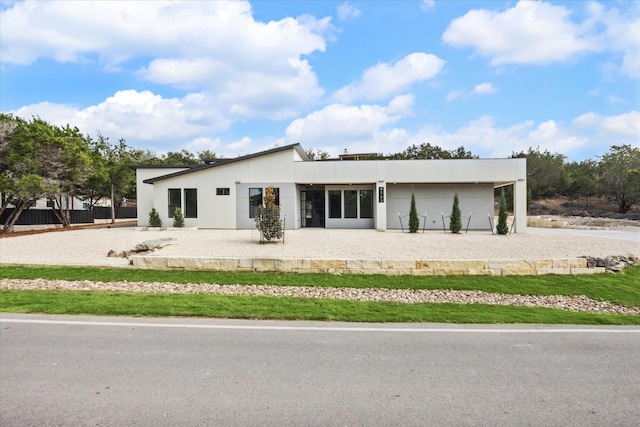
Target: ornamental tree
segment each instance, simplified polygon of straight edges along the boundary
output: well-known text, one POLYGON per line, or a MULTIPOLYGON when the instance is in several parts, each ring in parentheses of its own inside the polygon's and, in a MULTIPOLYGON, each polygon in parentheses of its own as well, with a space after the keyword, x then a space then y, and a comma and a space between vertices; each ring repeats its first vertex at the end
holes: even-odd
POLYGON ((261 243, 269 243, 282 238, 283 234, 282 223, 280 218, 281 206, 276 204, 275 191, 273 186, 268 186, 265 191, 264 204, 259 206, 259 213, 254 219, 256 224, 256 228, 261 232, 261 243))
POLYGON ((159 214, 155 208, 152 208, 152 209, 149 214, 149 225, 152 227, 162 227, 162 221, 159 214))
POLYGON ((507 210, 507 206, 504 189, 502 189, 501 193, 501 197, 499 207, 498 221, 496 229, 497 233, 501 235, 507 235, 509 230, 507 223, 508 214, 507 210))
POLYGON ((174 212, 173 221, 173 227, 178 228, 184 227, 185 225, 183 213, 181 208, 177 207, 174 212))
POLYGON ((459 199, 457 193, 455 193, 454 198, 451 215, 450 216, 450 231, 455 234, 459 234, 462 228, 461 216, 461 212, 459 206, 459 199))
POLYGON ((419 218, 417 212, 416 206, 415 197, 414 193, 412 192, 410 209, 409 218, 409 232, 411 233, 415 233, 418 231, 419 227, 419 218))

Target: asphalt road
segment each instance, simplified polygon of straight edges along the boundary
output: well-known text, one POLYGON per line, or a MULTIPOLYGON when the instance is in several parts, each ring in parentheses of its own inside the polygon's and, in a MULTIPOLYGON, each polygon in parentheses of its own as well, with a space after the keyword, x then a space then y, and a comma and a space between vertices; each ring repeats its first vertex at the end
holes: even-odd
POLYGON ((185 319, 100 318, 2 314, 0 318, 0 426, 75 425, 110 425, 367 426, 387 425, 552 426, 623 426, 640 425, 640 328, 610 327, 453 326, 422 324, 365 324, 185 319))

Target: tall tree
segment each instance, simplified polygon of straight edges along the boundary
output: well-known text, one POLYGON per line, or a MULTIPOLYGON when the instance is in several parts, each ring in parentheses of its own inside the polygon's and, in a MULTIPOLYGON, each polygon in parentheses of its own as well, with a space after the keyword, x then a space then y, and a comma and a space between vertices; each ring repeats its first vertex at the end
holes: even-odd
POLYGON ((182 151, 176 152, 168 152, 161 156, 161 160, 162 164, 173 165, 182 165, 197 164, 201 161, 192 153, 185 149, 180 150, 182 151))
POLYGON ((322 150, 318 148, 314 149, 315 148, 309 148, 304 150, 310 160, 326 160, 330 158, 330 156, 328 152, 324 150, 322 150))
POLYGON ((56 192, 48 195, 56 201, 56 208, 54 212, 64 227, 70 227, 71 223, 70 214, 70 208, 72 208, 72 200, 76 197, 83 186, 89 175, 91 159, 87 140, 80 133, 79 128, 71 128, 68 124, 65 128, 53 127, 56 137, 52 144, 45 150, 47 158, 51 161, 51 168, 48 172, 48 176, 55 185, 56 192))
POLYGON ((513 153, 511 158, 526 158, 527 162, 527 185, 531 193, 532 199, 539 199, 564 194, 566 190, 566 179, 564 166, 565 156, 561 154, 553 154, 546 150, 542 153, 538 148, 534 149, 530 147, 527 152, 513 153))
POLYGON ((625 144, 620 146, 615 145, 611 146, 610 151, 602 156, 599 163, 600 181, 601 186, 600 190, 610 201, 614 201, 618 206, 619 213, 627 213, 636 203, 640 202, 640 149, 625 144))
POLYGON ((11 230, 23 211, 45 195, 57 193, 59 188, 60 165, 59 161, 62 150, 60 143, 60 130, 50 125, 39 118, 34 118, 30 121, 14 118, 3 114, 0 118, 3 131, 2 146, 3 170, 0 182, 5 200, 2 205, 2 214, 10 203, 15 207, 12 214, 6 220, 2 230, 3 234, 11 230))
POLYGON ((459 205, 459 198, 457 193, 455 193, 454 198, 451 215, 450 216, 450 231, 455 234, 459 234, 462 228, 462 224, 461 211, 459 205))
POLYGON ((584 198, 585 202, 585 210, 589 210, 589 198, 597 196, 599 191, 598 163, 590 159, 579 162, 572 162, 565 165, 567 180, 567 195, 575 199, 584 198))
POLYGON ((412 145, 403 151, 387 156, 387 158, 396 160, 417 159, 469 159, 478 158, 461 146, 453 150, 447 150, 429 143, 423 143, 418 146, 412 145))
POLYGON ((414 192, 412 192, 411 199, 410 207, 409 222, 409 229, 410 233, 416 233, 419 228, 419 217, 418 217, 414 192))
POLYGON ((497 233, 501 235, 505 235, 508 234, 508 226, 507 222, 508 218, 507 205, 504 188, 501 188, 501 195, 500 199, 499 208, 498 221, 496 229, 497 233))

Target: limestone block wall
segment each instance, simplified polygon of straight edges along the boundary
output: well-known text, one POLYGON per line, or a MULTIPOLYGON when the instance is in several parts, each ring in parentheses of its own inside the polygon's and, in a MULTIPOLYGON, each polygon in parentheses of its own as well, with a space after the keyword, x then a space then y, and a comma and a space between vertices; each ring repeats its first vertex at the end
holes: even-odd
POLYGON ((148 269, 175 270, 245 271, 271 271, 301 273, 364 274, 403 275, 435 275, 439 276, 456 275, 489 275, 494 276, 563 274, 570 275, 604 273, 605 267, 588 267, 586 258, 521 259, 487 260, 448 260, 338 259, 317 259, 301 258, 283 259, 261 258, 193 258, 150 256, 133 256, 130 261, 134 267, 148 269))

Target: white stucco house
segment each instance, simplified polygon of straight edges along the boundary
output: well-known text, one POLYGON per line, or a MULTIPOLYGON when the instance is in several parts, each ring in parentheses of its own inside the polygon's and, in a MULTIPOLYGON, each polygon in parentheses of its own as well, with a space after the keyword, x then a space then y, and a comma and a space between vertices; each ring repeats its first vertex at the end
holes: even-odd
POLYGON ((523 232, 526 227, 526 159, 414 160, 310 160, 300 144, 293 144, 231 159, 216 159, 206 164, 191 166, 136 166, 138 211, 138 226, 148 226, 150 209, 155 208, 165 224, 169 224, 176 206, 182 208, 186 227, 221 229, 250 229, 255 227, 254 218, 267 186, 275 187, 287 230, 308 227, 341 228, 373 228, 379 230, 407 228, 411 194, 415 194, 417 209, 421 217, 421 229, 443 229, 443 220, 447 229, 454 196, 458 194, 464 225, 472 229, 490 229, 489 219, 494 217, 494 187, 514 185, 514 204, 515 232, 523 232))

